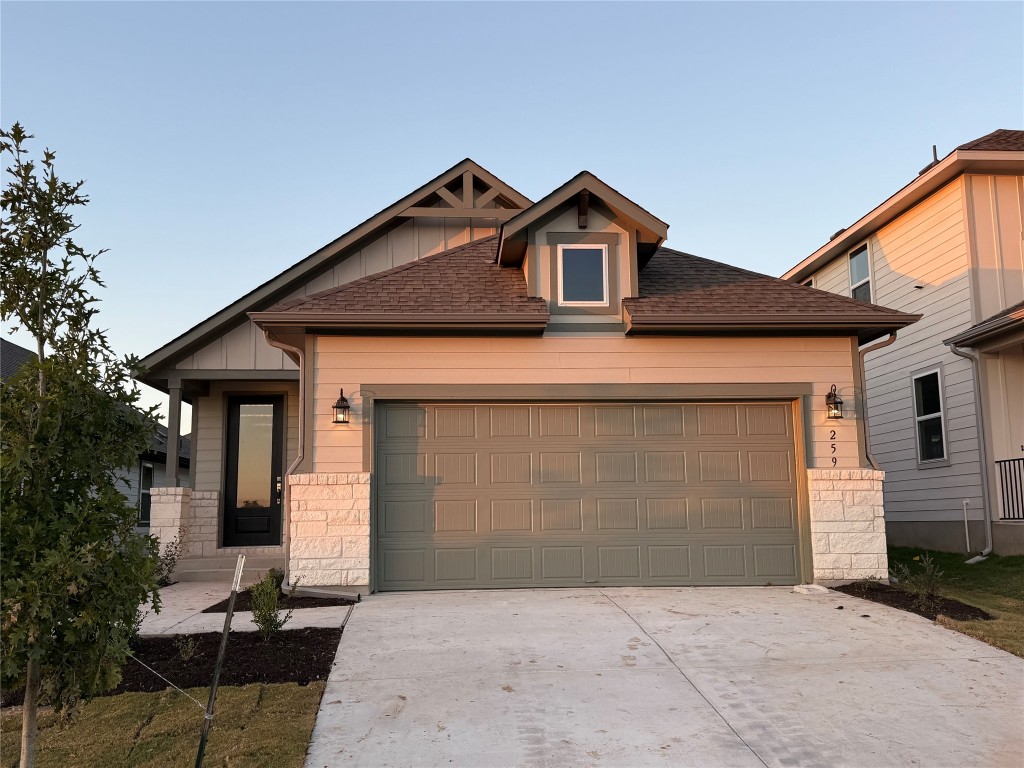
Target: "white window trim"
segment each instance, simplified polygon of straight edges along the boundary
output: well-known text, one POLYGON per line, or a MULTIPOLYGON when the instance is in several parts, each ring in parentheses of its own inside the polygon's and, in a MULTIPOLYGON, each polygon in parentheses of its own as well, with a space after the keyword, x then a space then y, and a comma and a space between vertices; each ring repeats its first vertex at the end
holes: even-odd
POLYGON ((848 275, 850 283, 850 296, 853 297, 854 289, 867 283, 869 287, 870 297, 870 302, 875 303, 875 293, 873 283, 873 263, 872 252, 869 241, 865 241, 847 251, 848 271, 848 275), (867 261, 868 271, 867 277, 856 283, 853 282, 852 268, 852 258, 854 253, 863 247, 865 250, 865 256, 867 261))
POLYGON ((911 383, 912 412, 914 417, 914 428, 915 448, 917 456, 918 464, 923 466, 944 465, 949 464, 949 447, 945 409, 942 367, 935 367, 912 374, 911 383), (940 418, 940 423, 943 440, 943 457, 925 460, 922 455, 919 426, 921 421, 936 418, 940 418), (937 413, 933 413, 922 416, 917 415, 917 399, 916 380, 936 373, 940 408, 937 413))
POLYGON ((814 277, 812 276, 802 281, 801 285, 806 287, 815 288, 814 281, 814 277))
POLYGON ((610 305, 608 264, 609 260, 607 244, 580 244, 558 244, 557 249, 558 296, 558 306, 582 306, 606 307, 610 305), (563 266, 562 255, 565 250, 593 250, 599 248, 602 252, 603 274, 603 285, 604 301, 566 301, 563 297, 563 266))

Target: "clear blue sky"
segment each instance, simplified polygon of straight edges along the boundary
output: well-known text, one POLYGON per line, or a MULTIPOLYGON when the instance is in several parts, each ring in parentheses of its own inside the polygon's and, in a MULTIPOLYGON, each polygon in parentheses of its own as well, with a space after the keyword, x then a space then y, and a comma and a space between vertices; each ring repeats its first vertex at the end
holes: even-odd
POLYGON ((62 175, 86 180, 92 203, 80 218, 84 245, 111 249, 99 264, 106 280, 101 317, 118 352, 148 353, 468 155, 534 200, 586 168, 670 223, 669 246, 777 276, 915 176, 937 143, 941 157, 957 145, 998 128, 1024 128, 1024 7, 1023 3, 533 3, 3 2, 0 6, 0 116, 5 127, 17 120, 57 153, 62 175))

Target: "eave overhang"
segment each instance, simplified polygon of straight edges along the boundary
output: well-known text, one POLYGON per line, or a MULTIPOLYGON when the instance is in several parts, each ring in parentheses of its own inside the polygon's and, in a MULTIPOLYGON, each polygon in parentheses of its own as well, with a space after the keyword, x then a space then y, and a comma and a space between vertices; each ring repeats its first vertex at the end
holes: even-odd
POLYGON ((460 333, 510 333, 533 334, 543 333, 549 321, 549 313, 498 314, 412 313, 352 313, 286 312, 254 312, 248 314, 256 325, 271 334, 300 329, 312 333, 329 333, 404 332, 408 334, 460 333))
POLYGON ((1024 305, 980 323, 956 335, 944 340, 942 344, 968 348, 984 346, 1024 331, 1024 305))
POLYGON ((596 201, 604 205, 615 215, 628 221, 637 234, 638 249, 648 260, 667 237, 668 225, 587 171, 583 171, 539 201, 504 223, 500 229, 497 262, 501 266, 517 267, 521 265, 526 252, 529 226, 552 214, 563 205, 570 203, 582 192, 589 192, 591 204, 596 201))
POLYGON ((885 226, 957 177, 970 173, 1004 174, 1024 172, 1024 151, 999 151, 955 150, 936 165, 912 181, 784 274, 781 279, 797 282, 802 282, 834 259, 844 254, 875 232, 885 226))
POLYGON ((664 314, 630 313, 626 307, 626 331, 629 335, 652 334, 675 335, 758 335, 856 336, 859 344, 864 344, 910 325, 922 317, 898 312, 890 316, 881 315, 866 321, 863 317, 845 316, 833 313, 820 315, 810 314, 792 318, 782 318, 764 315, 745 315, 741 314, 712 316, 680 313, 664 314))

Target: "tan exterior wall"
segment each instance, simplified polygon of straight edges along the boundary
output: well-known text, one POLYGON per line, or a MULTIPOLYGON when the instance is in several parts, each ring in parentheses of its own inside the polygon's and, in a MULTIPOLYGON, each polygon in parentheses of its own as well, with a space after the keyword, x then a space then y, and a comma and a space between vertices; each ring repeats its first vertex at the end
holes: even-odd
MULTIPOLYGON (((445 219, 419 218, 409 220, 360 248, 341 253, 326 269, 281 300, 309 295, 446 250, 497 233, 497 223, 489 220, 445 219)), ((195 353, 181 360, 175 367, 184 370, 295 370, 296 366, 282 351, 267 344, 263 333, 248 319, 195 353)))
POLYGON ((974 322, 978 322, 1024 300, 1024 240, 1021 235, 1024 224, 1024 176, 967 175, 965 179, 965 209, 968 220, 969 244, 972 260, 975 307, 974 322))
POLYGON ((811 383, 809 449, 811 466, 830 466, 835 455, 838 468, 860 468, 856 423, 851 342, 842 338, 729 339, 725 338, 627 338, 620 336, 563 336, 536 338, 409 338, 317 337, 313 412, 314 473, 350 473, 370 470, 364 462, 363 423, 373 415, 363 411, 363 398, 374 396, 374 385, 416 385, 697 384, 706 385, 707 397, 715 397, 717 383, 811 383), (824 396, 835 383, 851 418, 830 422, 825 418, 824 396), (342 386, 353 407, 352 424, 343 427, 331 424, 332 406, 342 386))
MULTIPOLYGON (((865 362, 872 453, 885 471, 885 514, 888 521, 963 520, 963 500, 968 499, 970 516, 979 519, 983 516, 982 491, 974 397, 973 371, 970 362, 953 354, 940 342, 974 324, 965 211, 965 179, 958 178, 868 238, 873 302, 893 309, 925 315, 923 320, 899 332, 895 344, 868 355, 865 362), (923 466, 918 461, 912 387, 912 374, 940 367, 943 387, 948 462, 923 466)), ((815 287, 848 296, 850 292, 848 257, 836 259, 814 275, 815 287)))
POLYGON ((197 412, 197 432, 191 436, 196 445, 195 487, 197 491, 222 491, 224 469, 227 413, 226 408, 227 395, 256 393, 263 394, 286 393, 285 412, 287 435, 283 472, 298 455, 298 384, 286 382, 212 382, 209 396, 196 398, 193 407, 197 412))

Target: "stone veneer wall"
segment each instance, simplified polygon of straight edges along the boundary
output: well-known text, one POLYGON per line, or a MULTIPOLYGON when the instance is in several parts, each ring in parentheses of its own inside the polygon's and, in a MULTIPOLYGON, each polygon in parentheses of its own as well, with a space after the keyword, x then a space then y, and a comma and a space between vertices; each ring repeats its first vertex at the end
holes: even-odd
POLYGON ((370 562, 370 473, 312 473, 289 476, 289 581, 305 586, 368 586, 370 562))
POLYGON ((882 486, 884 472, 868 469, 809 469, 810 521, 815 581, 844 581, 860 579, 888 579, 888 570, 882 486))
POLYGON ((219 547, 219 491, 196 491, 186 487, 151 488, 151 511, 150 534, 156 536, 163 547, 181 533, 185 547, 181 558, 193 559, 207 557, 233 556, 238 554, 255 555, 282 555, 283 545, 256 547, 219 547))

